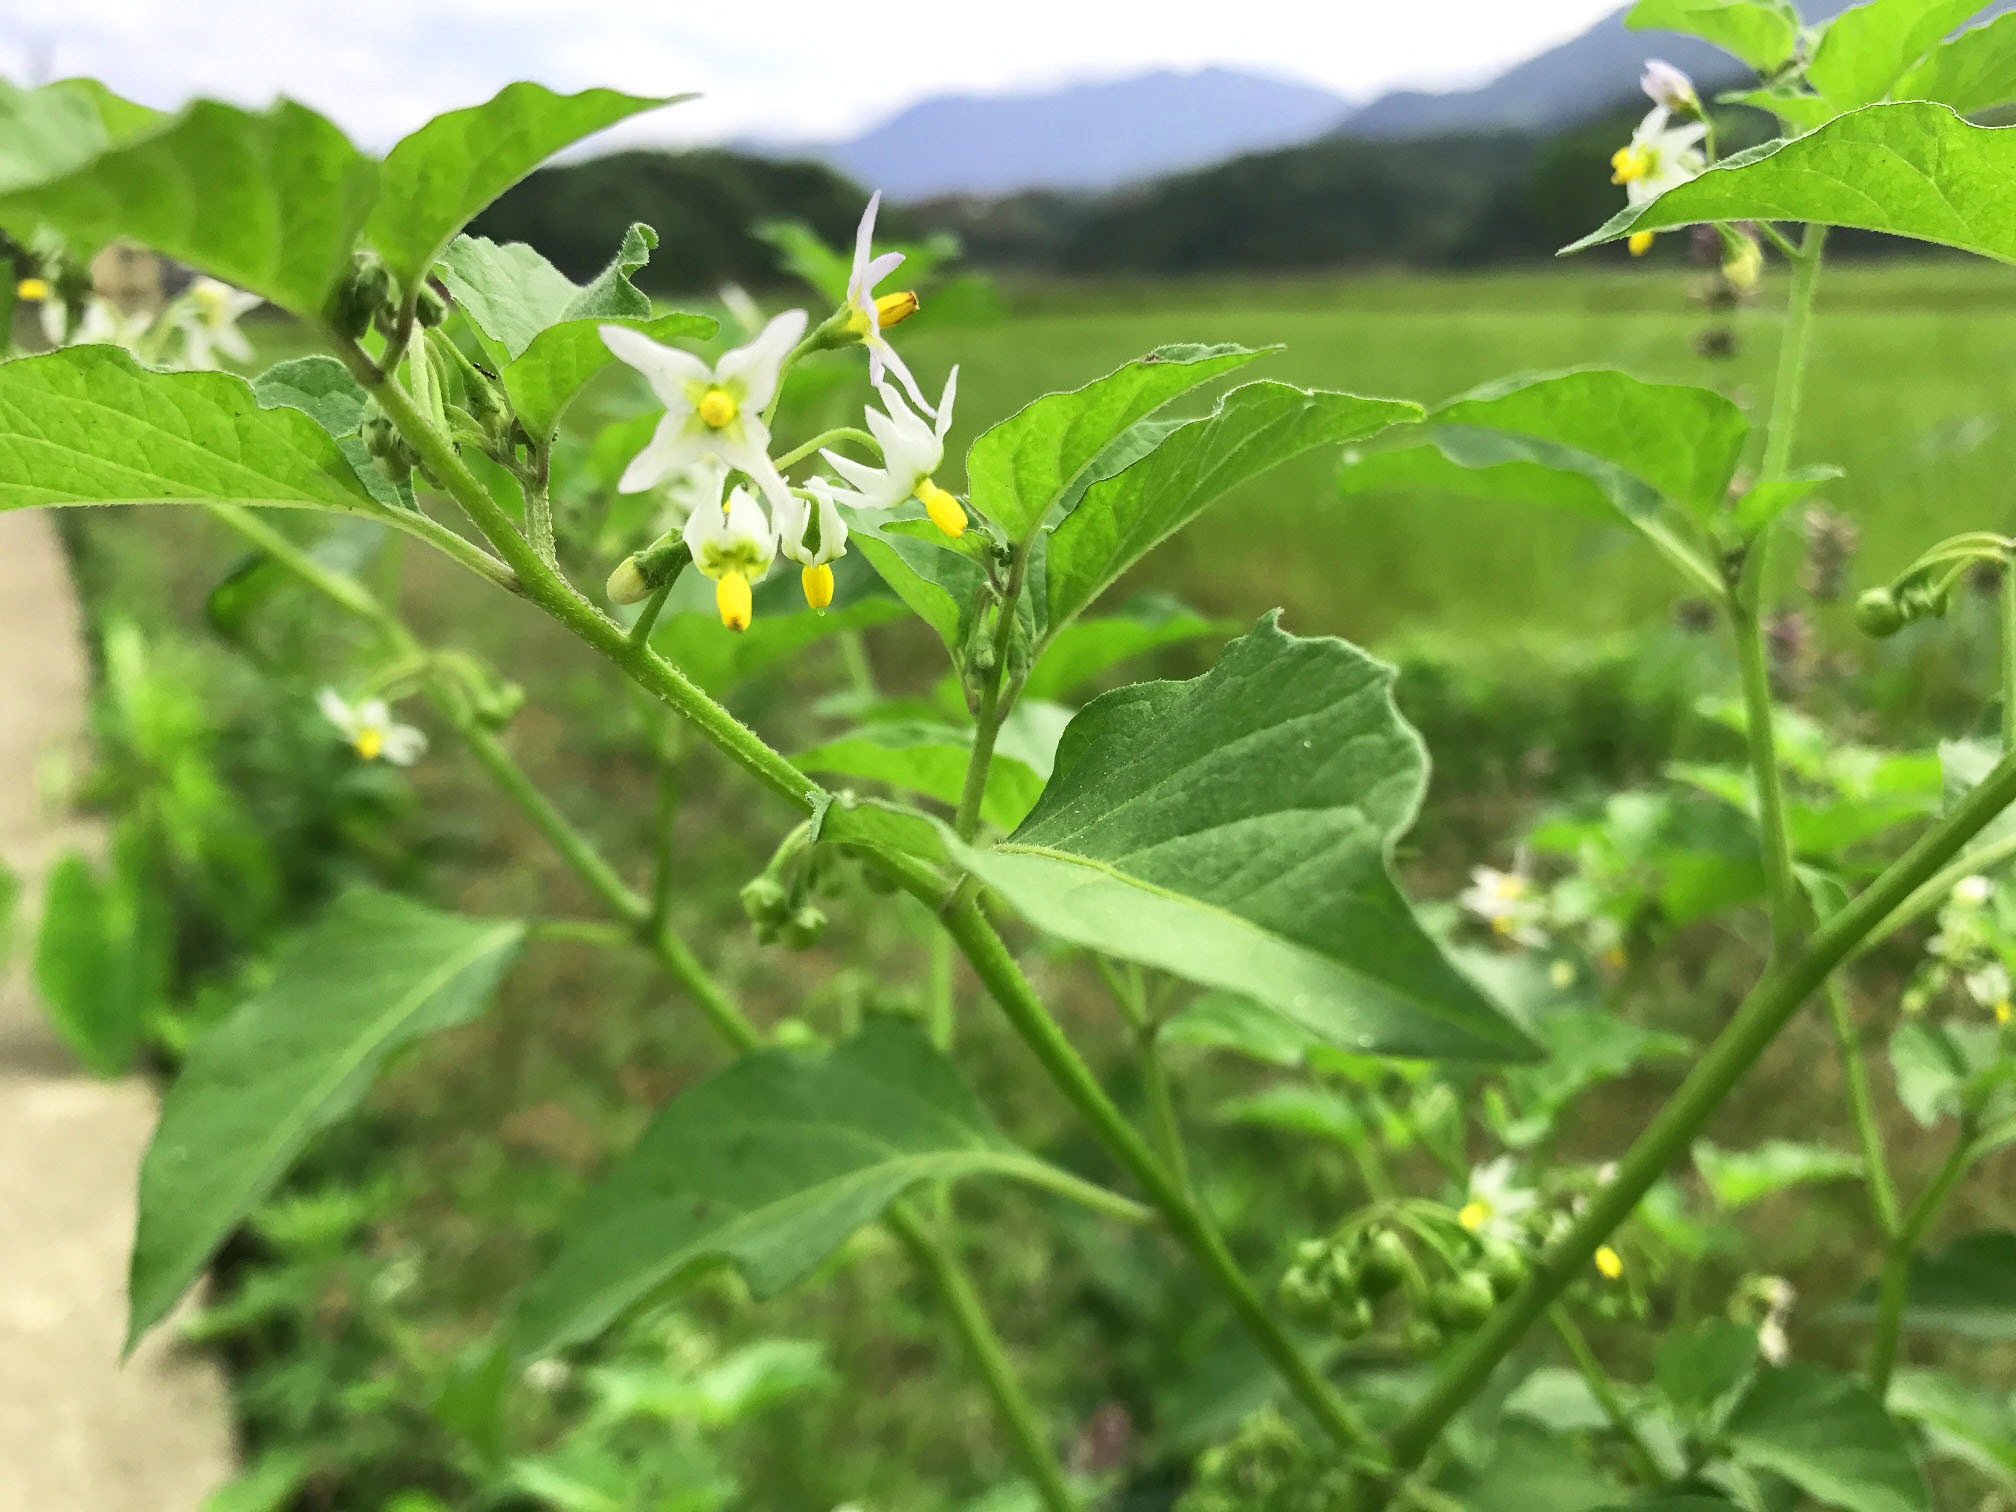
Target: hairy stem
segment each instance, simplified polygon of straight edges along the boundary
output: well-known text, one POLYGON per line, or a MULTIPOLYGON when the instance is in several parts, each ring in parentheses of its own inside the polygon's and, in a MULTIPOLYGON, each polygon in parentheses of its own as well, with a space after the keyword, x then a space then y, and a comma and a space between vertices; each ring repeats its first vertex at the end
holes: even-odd
POLYGON ((1796 1012, 1857 943, 2016 798, 2016 758, 2005 758, 1985 779, 1860 894, 1818 930, 1802 955, 1771 968, 1620 1162, 1615 1179, 1597 1193, 1576 1223, 1556 1242, 1525 1283, 1450 1360, 1439 1379, 1398 1428, 1392 1440, 1393 1457, 1403 1467, 1418 1463, 1461 1407, 1481 1388, 1495 1368, 1576 1277, 1584 1274, 1595 1253, 1669 1167, 1686 1152, 1694 1138, 1796 1012))
POLYGON ((1548 1322, 1614 1430, 1624 1440, 1637 1474, 1647 1487, 1659 1487, 1665 1479, 1657 1458, 1620 1397, 1612 1380, 1574 1319, 1563 1306, 1557 1304, 1548 1309, 1548 1322))
POLYGON ((1789 465, 1803 394, 1816 289, 1828 233, 1825 225, 1808 224, 1797 255, 1792 264, 1792 281, 1760 472, 1763 480, 1782 480, 1789 465))
POLYGON ((991 645, 994 660, 980 698, 972 749, 955 818, 955 831, 962 840, 971 841, 978 833, 991 762, 1002 724, 1013 707, 1015 690, 1008 685, 1008 661, 1020 596, 1026 580, 1028 548, 1017 553, 1002 590, 995 633, 991 645))
POLYGON ((1855 1023, 1840 979, 1830 977, 1824 989, 1830 1024, 1840 1054, 1853 1121, 1862 1158, 1873 1220, 1887 1243, 1896 1235, 1899 1223, 1898 1202, 1881 1129, 1875 1114, 1866 1060, 1858 1028, 1855 1023))
MULTIPOLYGON (((1743 691, 1748 759, 1757 803, 1760 845, 1773 931, 1773 957, 1782 958, 1797 946, 1806 912, 1795 870, 1780 767, 1776 753, 1774 715, 1763 632, 1754 609, 1732 604, 1731 618, 1743 691)), ((1766 543, 1761 537, 1753 549, 1762 554, 1766 543)))

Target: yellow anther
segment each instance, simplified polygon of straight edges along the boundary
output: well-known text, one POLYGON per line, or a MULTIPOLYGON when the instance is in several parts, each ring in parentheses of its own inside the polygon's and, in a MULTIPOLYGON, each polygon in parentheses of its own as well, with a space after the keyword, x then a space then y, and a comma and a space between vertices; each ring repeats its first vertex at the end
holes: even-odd
POLYGON ((704 424, 715 430, 723 429, 735 420, 739 412, 739 405, 734 395, 721 387, 707 389, 697 405, 697 412, 704 424))
POLYGON ((748 578, 741 572, 728 572, 718 579, 716 593, 718 609, 724 626, 738 632, 747 629, 753 615, 753 591, 748 578))
POLYGON ((1493 881, 1491 890, 1500 899, 1511 901, 1523 898, 1529 889, 1527 879, 1519 873, 1499 873, 1493 881))
POLYGON ((1620 149, 1612 156, 1613 184, 1625 185, 1645 177, 1650 173, 1652 166, 1651 154, 1645 149, 1634 144, 1620 149))
POLYGON ((1603 1245, 1597 1249, 1593 1258, 1595 1266, 1601 1275, 1608 1280, 1613 1281, 1620 1279, 1624 1271, 1624 1262, 1616 1250, 1608 1245, 1603 1245))
POLYGON ((366 726, 359 730, 354 739, 354 747, 359 757, 366 761, 372 761, 379 758, 384 749, 384 732, 376 727, 366 726))
POLYGON ((37 277, 23 278, 18 282, 16 292, 19 299, 27 301, 47 301, 52 293, 46 280, 37 277))
POLYGON ((1565 989, 1573 985, 1575 978, 1574 966, 1566 960, 1556 960, 1549 969, 1549 980, 1556 989, 1565 989))
POLYGON ((2016 1017, 2016 1010, 2012 1010, 2011 1000, 2005 998, 1996 1003, 1993 1011, 1998 1024, 2006 1026, 2011 1023, 2012 1017, 2016 1017))
POLYGON ((835 590, 835 577, 831 564, 820 564, 802 568, 801 581, 806 600, 811 609, 823 611, 831 605, 835 590))
POLYGON ((1648 252, 1653 243, 1655 233, 1648 231, 1633 232, 1628 239, 1627 244, 1630 255, 1634 257, 1641 257, 1648 252))
POLYGON ((1492 1216, 1491 1210, 1485 1203, 1473 1200, 1466 1204, 1458 1213, 1459 1224, 1467 1231, 1476 1232, 1482 1229, 1492 1216))
POLYGON ((921 305, 916 291, 901 291, 881 296, 875 302, 878 326, 883 329, 899 324, 917 312, 921 305))
POLYGON ((927 478, 915 491, 915 497, 923 503, 932 522, 947 536, 955 539, 963 535, 969 524, 967 513, 956 497, 927 478))
POLYGON ((1504 937, 1511 937, 1517 930, 1517 922, 1510 916, 1501 915, 1491 920, 1491 929, 1498 935, 1504 937))

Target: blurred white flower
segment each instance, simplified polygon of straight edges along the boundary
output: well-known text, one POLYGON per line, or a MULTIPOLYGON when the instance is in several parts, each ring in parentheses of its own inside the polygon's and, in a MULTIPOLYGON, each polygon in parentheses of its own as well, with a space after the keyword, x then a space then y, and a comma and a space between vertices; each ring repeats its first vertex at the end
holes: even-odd
POLYGON ((70 338, 70 345, 99 344, 119 346, 131 351, 136 351, 152 325, 152 316, 142 313, 128 313, 112 302, 94 295, 88 302, 70 338))
MULTIPOLYGON (((1628 204, 1640 206, 1701 174, 1707 163, 1699 147, 1708 127, 1699 120, 1676 126, 1671 124, 1672 112, 1664 104, 1655 106, 1639 124, 1628 144, 1612 155, 1613 183, 1626 187, 1628 204)), ((1650 247, 1654 233, 1640 230, 1629 237, 1630 252, 1637 257, 1650 247)))
POLYGON ((1699 110, 1699 97, 1691 80, 1685 72, 1660 59, 1647 59, 1640 81, 1641 88, 1654 104, 1676 114, 1699 110))
POLYGON ((1501 937, 1524 946, 1543 944, 1547 938, 1539 926, 1543 916, 1544 902, 1535 895, 1530 880, 1517 871, 1507 872, 1484 866, 1473 867, 1471 885, 1457 896, 1458 906, 1490 927, 1501 937))
POLYGON ((214 368, 216 351, 236 362, 249 364, 254 358, 253 347, 237 326, 240 318, 263 302, 259 296, 206 276, 195 279, 175 308, 175 321, 185 335, 187 365, 194 368, 214 368))
POLYGON ((916 413, 888 383, 877 384, 885 412, 867 408, 864 421, 884 453, 879 469, 828 450, 821 456, 853 489, 839 494, 839 501, 856 508, 878 510, 893 508, 913 496, 923 503, 930 518, 946 535, 956 538, 967 528, 967 514, 955 496, 935 483, 932 476, 943 460, 945 438, 951 424, 958 373, 956 365, 948 376, 933 425, 916 413))
POLYGON ((353 706, 332 689, 324 688, 318 695, 318 708, 361 759, 368 761, 382 759, 396 766, 411 766, 425 754, 428 743, 423 732, 412 726, 394 722, 389 706, 383 699, 371 698, 353 706))
POLYGON ((1790 1343, 1786 1325, 1797 1300, 1797 1292, 1790 1282, 1781 1277, 1769 1276, 1759 1282, 1756 1289, 1767 1310, 1758 1327, 1759 1350, 1763 1359, 1772 1366, 1783 1366, 1790 1357, 1790 1343))
POLYGON ((1993 884, 1986 875, 1975 874, 1962 878, 1952 889, 1951 902, 1966 907, 1979 907, 1987 903, 1993 892, 1993 884))
POLYGON ((713 367, 694 354, 659 344, 630 327, 602 325, 601 336, 613 355, 642 373, 667 412, 650 441, 627 467, 617 486, 622 493, 640 492, 693 465, 711 459, 750 476, 773 506, 790 496, 788 487, 769 455, 770 435, 761 414, 776 394, 784 361, 804 333, 806 314, 800 309, 775 316, 752 342, 725 353, 713 367))
POLYGON ((893 372, 919 409, 931 414, 931 409, 909 370, 883 333, 885 326, 895 324, 917 309, 916 295, 907 292, 876 298, 875 286, 905 261, 903 253, 891 252, 875 258, 872 253, 872 239, 881 196, 878 189, 871 197, 857 229, 856 245, 845 302, 849 315, 849 327, 868 349, 871 382, 880 385, 885 368, 893 372))
POLYGON ((1538 1205, 1538 1196, 1534 1190, 1516 1185, 1513 1157, 1504 1156, 1472 1170, 1465 1203, 1458 1215, 1458 1222, 1468 1231, 1486 1237, 1515 1240, 1522 1236, 1521 1220, 1538 1205))
MULTIPOLYGON (((776 557, 777 533, 760 505, 746 489, 736 487, 721 506, 695 509, 682 532, 696 567, 716 583, 717 606, 724 626, 739 631, 747 628, 753 615, 753 584, 765 575, 776 557)), ((783 495, 787 507, 797 503, 788 490, 783 495)))

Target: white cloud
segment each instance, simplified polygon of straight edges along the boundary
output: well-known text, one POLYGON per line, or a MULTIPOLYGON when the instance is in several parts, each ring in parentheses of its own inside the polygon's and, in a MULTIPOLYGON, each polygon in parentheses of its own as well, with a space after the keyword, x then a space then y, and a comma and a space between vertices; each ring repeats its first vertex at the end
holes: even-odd
POLYGON ((1469 83, 1579 30, 1612 8, 1616 0, 1429 0, 1402 6, 1383 0, 1170 0, 1015 0, 1012 5, 953 0, 882 0, 865 9, 823 0, 576 0, 257 0, 10 0, 0 24, 0 71, 11 77, 89 73, 146 102, 165 106, 202 93, 255 103, 286 93, 329 113, 361 140, 380 147, 436 111, 478 100, 516 77, 571 89, 602 83, 647 94, 702 90, 708 97, 629 131, 668 140, 825 137, 856 131, 928 94, 1041 88, 1062 80, 1119 76, 1151 67, 1220 64, 1273 71, 1363 98, 1390 87, 1469 83))

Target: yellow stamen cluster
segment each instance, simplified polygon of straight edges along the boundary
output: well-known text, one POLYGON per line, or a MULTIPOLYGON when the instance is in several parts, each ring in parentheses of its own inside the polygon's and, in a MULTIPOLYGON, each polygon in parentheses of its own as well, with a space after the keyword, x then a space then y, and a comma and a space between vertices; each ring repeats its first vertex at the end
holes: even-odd
POLYGON ((18 282, 16 292, 18 298, 22 300, 40 302, 49 300, 52 291, 46 280, 37 277, 23 278, 18 282))
POLYGON ((947 536, 956 539, 962 535, 968 527, 968 516, 957 498, 927 477, 916 489, 915 496, 925 507, 930 520, 947 536))
POLYGON ((695 407, 703 423, 715 430, 723 429, 734 421, 739 413, 739 405, 734 395, 721 387, 708 388, 695 407))
POLYGON ((1595 1267, 1604 1278, 1611 1281, 1620 1279, 1624 1271, 1624 1262, 1616 1250, 1607 1244, 1597 1249, 1593 1258, 1595 1267))
POLYGON ((915 291, 901 291, 881 296, 875 301, 878 326, 884 329, 900 323, 916 313, 920 307, 920 301, 915 291))
POLYGON ((365 726, 357 731, 353 742, 354 748, 359 757, 366 761, 377 760, 383 752, 385 735, 383 730, 373 726, 365 726))
POLYGON ((723 625, 731 630, 739 632, 747 628, 753 618, 753 591, 747 575, 732 571, 722 575, 717 581, 716 590, 717 605, 723 625))
POLYGON ((830 564, 820 564, 802 568, 801 582, 806 600, 810 608, 822 611, 830 606, 834 598, 835 586, 834 572, 830 564))
POLYGON ((1467 1231, 1474 1233, 1480 1231, 1491 1218, 1492 1212, 1488 1205, 1480 1201, 1471 1200, 1458 1212, 1458 1222, 1467 1231))
POLYGON ((1655 233, 1648 231, 1639 231, 1631 234, 1627 241, 1627 245, 1630 255, 1634 257, 1641 257, 1648 252, 1653 243, 1655 233))
POLYGON ((1993 1012, 1998 1024, 2006 1026, 2012 1022, 2012 1017, 2016 1017, 2016 1009, 2012 1009, 2012 1004, 2010 1000, 2005 998, 1998 1001, 1994 1006, 1993 1012))
POLYGON ((1618 185, 1625 185, 1649 176, 1653 166, 1652 154, 1643 147, 1634 144, 1618 149, 1611 159, 1613 174, 1612 183, 1618 185))

